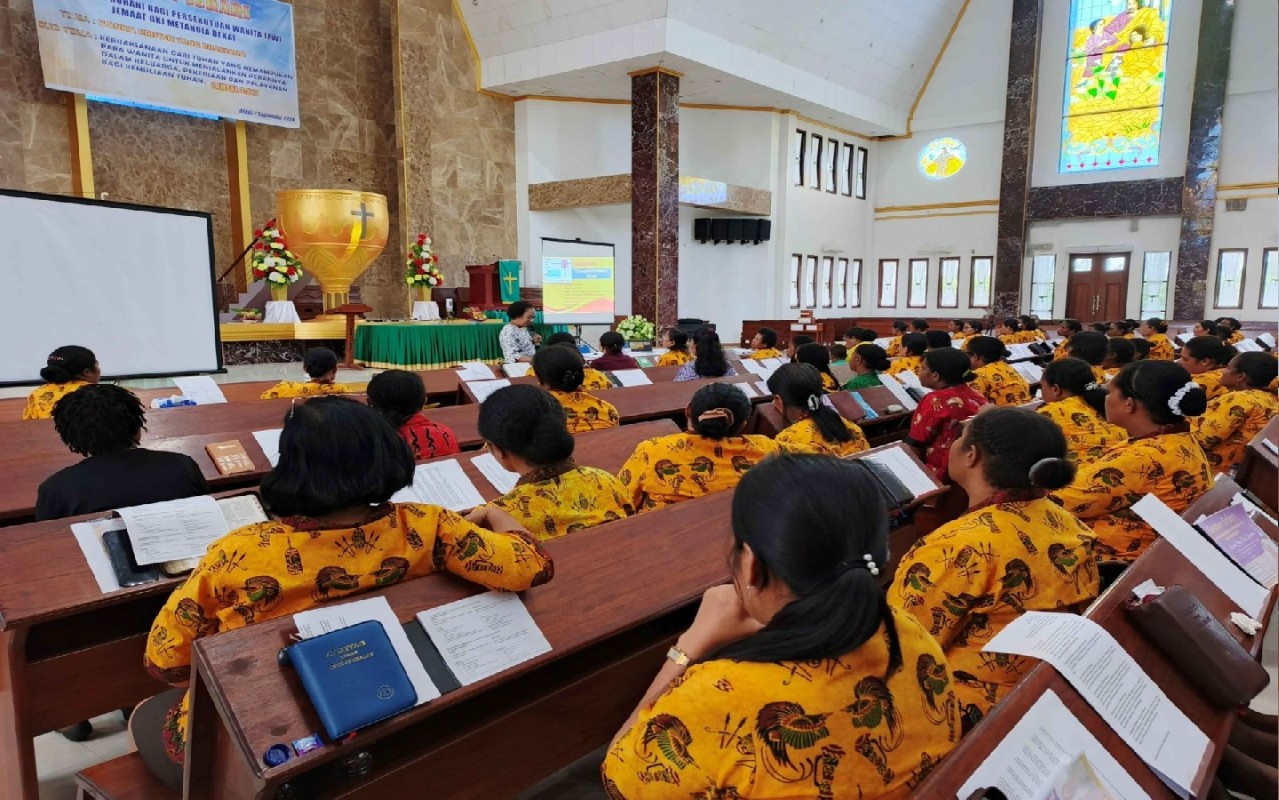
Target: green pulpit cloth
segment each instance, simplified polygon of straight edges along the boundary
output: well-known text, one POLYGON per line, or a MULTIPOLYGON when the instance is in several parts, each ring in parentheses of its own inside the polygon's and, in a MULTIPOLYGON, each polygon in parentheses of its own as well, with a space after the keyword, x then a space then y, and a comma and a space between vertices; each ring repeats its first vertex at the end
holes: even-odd
POLYGON ((520 299, 520 272, 521 262, 517 260, 498 260, 500 291, 500 299, 503 304, 510 304, 520 299))
MULTIPOLYGON (((355 333, 354 352, 355 360, 375 368, 399 368, 416 370, 451 367, 466 362, 502 363, 502 355, 498 337, 505 320, 485 323, 464 322, 364 323, 357 326, 355 333)), ((563 326, 535 325, 532 329, 544 337, 567 328, 563 326)))

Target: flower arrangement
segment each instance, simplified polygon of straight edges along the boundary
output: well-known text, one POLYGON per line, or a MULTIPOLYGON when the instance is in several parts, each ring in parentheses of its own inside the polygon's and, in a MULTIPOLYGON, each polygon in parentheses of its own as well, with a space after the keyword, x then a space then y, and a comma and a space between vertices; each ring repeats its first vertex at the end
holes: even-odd
POLYGON ((487 316, 483 308, 467 306, 462 309, 461 313, 466 317, 474 321, 483 322, 487 320, 487 316))
POLYGON ((299 280, 303 275, 301 262, 287 246, 287 242, 277 226, 276 221, 273 217, 260 229, 253 231, 257 241, 252 248, 250 264, 254 280, 264 280, 274 288, 282 288, 299 280))
POLYGON ((235 314, 234 320, 244 322, 261 322, 263 318, 263 310, 254 308, 231 308, 230 311, 235 314))
POLYGON ((405 278, 407 285, 413 288, 434 288, 442 285, 444 280, 443 273, 437 268, 438 258, 432 251, 432 239, 423 233, 419 233, 414 243, 410 244, 406 264, 405 278))
POLYGON ((624 336, 629 342, 644 341, 653 341, 655 334, 655 325, 640 315, 631 315, 617 324, 616 331, 624 336))

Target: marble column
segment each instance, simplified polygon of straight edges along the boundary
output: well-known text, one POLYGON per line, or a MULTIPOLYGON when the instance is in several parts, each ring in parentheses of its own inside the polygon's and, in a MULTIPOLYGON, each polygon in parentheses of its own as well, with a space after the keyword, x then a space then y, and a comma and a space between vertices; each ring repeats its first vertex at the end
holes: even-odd
POLYGON ((632 73, 632 312, 655 322, 659 329, 674 325, 678 316, 677 301, 678 291, 679 161, 679 74, 659 67, 632 73))
POLYGON ((1205 313, 1207 280, 1210 264, 1211 242, 1214 228, 1223 114, 1229 68, 1235 0, 1204 0, 1198 39, 1198 56, 1190 118, 1190 131, 1186 170, 1182 194, 1182 219, 1174 288, 1174 305, 1170 317, 1178 319, 1197 319, 1205 313))
POLYGON ((1011 36, 999 204, 994 287, 994 312, 1000 316, 1019 313, 1027 222, 1027 210, 1030 187, 1036 101, 1037 66, 1044 0, 1013 0, 1011 36))

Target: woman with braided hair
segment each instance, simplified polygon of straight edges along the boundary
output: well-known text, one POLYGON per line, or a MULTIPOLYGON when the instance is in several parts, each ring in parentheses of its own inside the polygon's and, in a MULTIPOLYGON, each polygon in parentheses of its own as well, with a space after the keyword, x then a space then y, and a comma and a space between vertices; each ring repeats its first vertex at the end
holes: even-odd
POLYGON ((869 444, 860 427, 842 417, 825 399, 825 393, 818 371, 809 364, 793 363, 782 366, 768 378, 768 387, 773 395, 773 406, 786 422, 786 427, 774 437, 788 452, 802 452, 843 457, 869 449, 869 444))

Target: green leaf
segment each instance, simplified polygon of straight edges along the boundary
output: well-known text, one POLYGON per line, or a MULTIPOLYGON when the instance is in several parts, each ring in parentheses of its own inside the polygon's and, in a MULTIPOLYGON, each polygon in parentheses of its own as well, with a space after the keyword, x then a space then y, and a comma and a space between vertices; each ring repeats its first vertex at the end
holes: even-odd
POLYGON ((1098 94, 1098 88, 1094 87, 1087 90, 1088 95, 1095 98, 1098 94))
POLYGON ((1112 84, 1116 86, 1118 86, 1120 82, 1120 78, 1118 77, 1112 77, 1112 84))
POLYGON ((1105 93, 1106 97, 1112 100, 1116 100, 1117 92, 1113 91, 1109 91, 1105 93))

